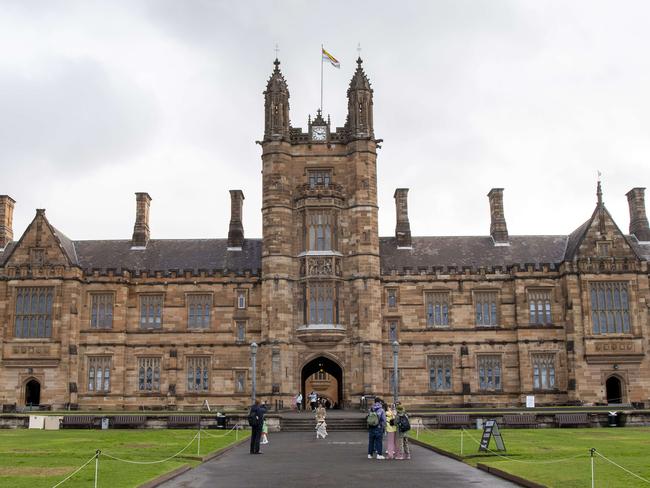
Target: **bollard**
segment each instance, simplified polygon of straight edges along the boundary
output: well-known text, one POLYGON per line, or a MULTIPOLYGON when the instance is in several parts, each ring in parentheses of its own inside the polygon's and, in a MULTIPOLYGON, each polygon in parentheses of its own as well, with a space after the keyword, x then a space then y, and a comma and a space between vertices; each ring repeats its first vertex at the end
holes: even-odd
POLYGON ((460 452, 461 458, 463 455, 463 451, 464 433, 464 429, 461 429, 461 437, 460 452))
POLYGON ((99 456, 101 452, 100 450, 96 450, 95 465, 95 467, 94 488, 97 488, 98 484, 98 478, 99 460, 99 456))
POLYGON ((595 488, 594 468, 594 454, 596 450, 595 448, 591 448, 590 450, 591 464, 591 488, 595 488))
POLYGON ((201 436, 201 426, 199 425, 198 439, 197 450, 197 456, 200 456, 200 452, 201 436))

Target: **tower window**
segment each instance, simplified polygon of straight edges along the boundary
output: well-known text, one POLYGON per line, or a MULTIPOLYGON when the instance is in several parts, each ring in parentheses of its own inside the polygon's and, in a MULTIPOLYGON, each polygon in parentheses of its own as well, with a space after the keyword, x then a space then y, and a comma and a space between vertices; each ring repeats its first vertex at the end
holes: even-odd
POLYGON ((311 282, 307 289, 308 296, 307 319, 307 324, 333 324, 338 323, 338 291, 335 283, 317 282, 311 282))
POLYGON ((334 226, 334 217, 332 213, 322 212, 308 213, 307 220, 307 251, 330 251, 335 248, 334 237, 335 237, 334 226))
POLYGON ((331 170, 309 170, 308 173, 308 181, 310 189, 313 189, 319 187, 323 187, 328 188, 331 182, 331 170))

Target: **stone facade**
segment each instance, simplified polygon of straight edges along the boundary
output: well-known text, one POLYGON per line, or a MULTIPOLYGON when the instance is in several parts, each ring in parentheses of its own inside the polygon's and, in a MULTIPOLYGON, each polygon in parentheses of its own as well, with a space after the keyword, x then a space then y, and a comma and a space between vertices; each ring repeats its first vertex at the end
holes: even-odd
POLYGON ((502 188, 489 191, 490 235, 463 237, 411 237, 406 188, 396 189, 396 236, 379 238, 376 170, 378 145, 373 126, 373 92, 360 60, 348 90, 348 115, 345 127, 333 128, 319 111, 305 131, 289 126, 289 91, 277 60, 265 92, 265 131, 261 144, 263 171, 263 239, 245 239, 242 218, 243 192, 231 190, 232 213, 227 239, 152 240, 149 227, 150 195, 136 193, 136 218, 132 240, 72 241, 51 225, 41 209, 17 242, 13 240, 12 217, 14 200, 0 195, 0 404, 42 403, 62 407, 72 403, 88 409, 197 408, 203 404, 237 406, 248 405, 252 393, 251 342, 257 342, 257 395, 273 404, 314 388, 342 406, 355 406, 367 394, 393 395, 393 342, 399 341, 399 397, 409 405, 519 405, 531 394, 538 404, 650 403, 649 309, 650 305, 649 270, 650 246, 643 187, 628 192, 631 220, 630 235, 623 234, 605 208, 599 183, 596 207, 588 220, 568 236, 518 236, 507 233, 502 188))

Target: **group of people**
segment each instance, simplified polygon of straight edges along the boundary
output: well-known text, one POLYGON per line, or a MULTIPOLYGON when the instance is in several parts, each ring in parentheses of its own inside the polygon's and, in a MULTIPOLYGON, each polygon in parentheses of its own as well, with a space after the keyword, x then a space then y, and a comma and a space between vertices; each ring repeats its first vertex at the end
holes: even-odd
MULTIPOLYGON (((307 395, 307 400, 308 400, 311 411, 315 412, 318 406, 321 405, 325 408, 328 409, 333 406, 329 399, 320 397, 316 392, 312 391, 307 395)), ((303 396, 301 392, 300 392, 292 398, 292 409, 299 411, 301 411, 303 403, 303 396)))
POLYGON ((260 451, 260 444, 268 444, 268 426, 265 417, 267 410, 266 403, 262 404, 259 399, 255 401, 248 414, 248 422, 251 428, 250 450, 250 454, 262 454, 260 451))
POLYGON ((369 431, 368 450, 368 459, 373 459, 373 455, 377 459, 395 459, 399 460, 411 458, 408 436, 408 432, 410 429, 410 422, 405 409, 400 403, 388 405, 379 397, 375 397, 374 402, 367 416, 367 422, 369 431), (386 437, 386 450, 384 455, 383 444, 384 434, 386 437))

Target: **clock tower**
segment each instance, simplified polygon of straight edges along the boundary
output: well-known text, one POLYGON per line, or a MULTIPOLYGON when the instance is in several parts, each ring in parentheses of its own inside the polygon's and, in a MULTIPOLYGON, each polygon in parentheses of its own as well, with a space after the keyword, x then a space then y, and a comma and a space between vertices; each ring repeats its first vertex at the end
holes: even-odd
POLYGON ((263 204, 262 297, 262 346, 258 355, 260 362, 258 381, 260 393, 287 402, 298 392, 312 387, 311 377, 318 374, 330 377, 335 385, 327 396, 334 403, 343 406, 362 395, 382 390, 381 297, 377 211, 376 155, 377 141, 374 137, 372 113, 372 89, 362 67, 360 58, 348 89, 348 111, 346 124, 333 130, 319 110, 315 118, 308 121, 307 131, 289 125, 289 91, 277 59, 265 93, 265 128, 262 148, 263 204))

